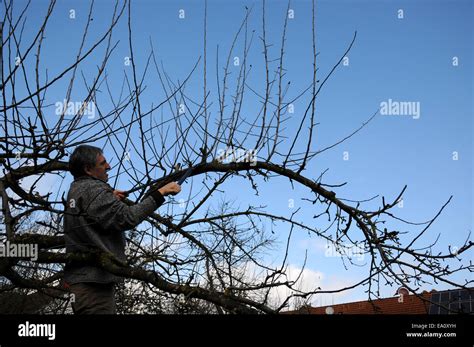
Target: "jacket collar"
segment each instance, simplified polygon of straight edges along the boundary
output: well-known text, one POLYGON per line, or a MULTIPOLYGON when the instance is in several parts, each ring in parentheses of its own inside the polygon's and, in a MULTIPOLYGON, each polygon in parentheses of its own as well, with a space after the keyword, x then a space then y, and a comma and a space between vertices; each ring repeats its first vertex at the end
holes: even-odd
POLYGON ((78 177, 73 180, 75 181, 89 180, 88 179, 99 181, 108 185, 108 183, 100 179, 87 175, 83 175, 83 176, 78 177))

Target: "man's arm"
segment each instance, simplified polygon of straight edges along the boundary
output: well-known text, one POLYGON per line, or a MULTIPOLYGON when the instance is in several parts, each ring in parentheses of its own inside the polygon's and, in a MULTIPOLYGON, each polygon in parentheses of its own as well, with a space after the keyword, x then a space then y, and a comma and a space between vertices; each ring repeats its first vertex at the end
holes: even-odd
POLYGON ((161 193, 156 192, 139 203, 130 206, 118 199, 117 194, 104 184, 98 187, 94 187, 94 198, 85 208, 86 219, 97 224, 103 231, 120 231, 129 230, 135 227, 153 213, 157 208, 163 204, 165 200, 161 193))
POLYGON ((156 185, 152 185, 149 189, 147 193, 145 194, 144 199, 151 195, 153 197, 157 200, 159 200, 161 196, 174 195, 178 194, 181 190, 181 189, 180 185, 175 182, 171 182, 161 187, 160 187, 156 185))
POLYGON ((122 201, 125 196, 121 191, 114 191, 106 185, 95 186, 90 188, 96 191, 92 200, 87 206, 85 210, 86 218, 97 224, 104 230, 122 231, 131 229, 138 225, 156 210, 160 206, 165 202, 164 196, 169 195, 174 195, 180 192, 181 188, 174 181, 160 188, 151 187, 147 197, 137 204, 130 206, 122 201))

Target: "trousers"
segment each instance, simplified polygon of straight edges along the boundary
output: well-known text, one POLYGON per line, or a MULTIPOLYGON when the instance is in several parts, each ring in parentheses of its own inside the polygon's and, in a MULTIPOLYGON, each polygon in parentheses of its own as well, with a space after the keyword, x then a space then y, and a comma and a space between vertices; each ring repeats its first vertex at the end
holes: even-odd
POLYGON ((70 292, 74 295, 74 299, 72 303, 72 307, 75 314, 116 314, 115 293, 115 283, 78 283, 74 284, 70 284, 69 287, 70 292))

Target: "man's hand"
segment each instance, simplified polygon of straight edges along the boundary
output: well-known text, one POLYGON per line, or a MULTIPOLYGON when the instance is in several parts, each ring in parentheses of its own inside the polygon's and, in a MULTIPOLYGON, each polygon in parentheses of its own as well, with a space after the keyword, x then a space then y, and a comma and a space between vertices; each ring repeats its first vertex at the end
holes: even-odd
POLYGON ((181 190, 181 186, 175 182, 171 182, 160 188, 158 190, 163 196, 170 195, 174 195, 178 194, 181 190))
POLYGON ((118 190, 114 190, 113 193, 117 199, 121 201, 125 199, 128 195, 129 194, 125 191, 118 190))

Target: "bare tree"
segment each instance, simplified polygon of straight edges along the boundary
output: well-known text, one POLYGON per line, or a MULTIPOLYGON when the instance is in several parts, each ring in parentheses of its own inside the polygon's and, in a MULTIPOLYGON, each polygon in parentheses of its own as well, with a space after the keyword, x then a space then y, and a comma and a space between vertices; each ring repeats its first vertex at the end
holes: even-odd
MULTIPOLYGON (((215 74, 210 72, 207 36, 207 2, 204 6, 202 51, 184 80, 174 80, 159 60, 152 43, 146 61, 140 63, 134 54, 134 36, 130 1, 116 4, 108 19, 109 27, 90 42, 94 4, 92 0, 75 59, 51 76, 40 59, 48 25, 54 19, 56 0, 51 0, 41 25, 30 42, 24 42, 23 34, 30 2, 14 12, 14 1, 4 1, 1 30, 1 91, 0 112, 2 133, 0 144, 2 220, 1 233, 4 243, 38 245, 39 252, 36 260, 19 257, 0 257, 1 290, 3 295, 40 293, 52 298, 41 303, 44 311, 64 312, 69 298, 60 288, 64 262, 73 259, 93 262, 127 279, 120 292, 121 312, 160 312, 275 313, 287 308, 291 299, 306 300, 316 294, 345 291, 358 286, 368 286, 369 297, 377 297, 381 285, 403 285, 415 293, 420 285, 429 282, 442 282, 458 287, 467 287, 473 282, 455 283, 451 278, 454 273, 473 271, 472 264, 462 261, 462 254, 474 245, 469 239, 456 251, 449 249, 447 253, 434 253, 434 244, 422 244, 424 238, 451 198, 425 223, 415 223, 398 218, 393 211, 407 187, 389 201, 380 196, 377 210, 365 208, 368 201, 354 201, 338 197, 337 190, 345 184, 331 185, 324 183, 324 172, 317 174, 306 170, 311 160, 354 136, 376 116, 377 112, 364 121, 361 126, 332 145, 315 149, 317 126, 316 97, 356 41, 355 33, 340 58, 326 76, 319 76, 314 0, 312 6, 312 51, 311 84, 299 87, 294 98, 287 97, 290 85, 285 66, 285 49, 289 12, 282 13, 282 34, 277 56, 270 54, 264 0, 259 34, 249 29, 253 8, 245 8, 242 21, 225 55, 216 48, 215 74), (202 182, 198 190, 193 186, 184 201, 172 202, 128 234, 128 264, 121 263, 104 254, 65 256, 62 223, 65 204, 61 185, 67 174, 67 155, 79 144, 100 143, 120 160, 113 167, 115 185, 126 180, 131 188, 128 204, 137 203, 151 183, 166 183, 179 178, 189 167, 193 167, 192 176, 202 182), (322 238, 336 249, 343 249, 348 243, 361 248, 370 261, 367 276, 351 286, 330 291, 319 288, 304 290, 287 277, 288 253, 293 235, 303 232, 322 238), (222 188, 229 180, 241 184, 242 177, 258 195, 259 185, 270 184, 277 177, 288 178, 289 184, 303 186, 313 198, 304 199, 314 211, 314 221, 299 220, 298 210, 287 216, 274 214, 262 206, 236 207, 225 199, 216 207, 209 201, 222 193, 222 188), (117 26, 126 21, 130 68, 123 75, 120 95, 114 94, 108 64, 120 42, 113 35, 117 26), (266 263, 264 255, 270 252, 274 236, 266 227, 287 226, 286 247, 280 250, 281 264, 266 263), (256 46, 262 49, 264 89, 260 91, 248 82, 253 71, 248 52, 256 46), (161 88, 164 98, 157 104, 148 104, 144 99, 149 79, 161 88), (92 77, 84 74, 80 67, 92 58, 102 57, 92 77), (289 288, 293 293, 279 303, 272 302, 271 291, 277 288, 289 288), (401 231, 390 227, 392 221, 405 223, 410 229, 408 243, 400 242, 401 231), (202 86, 202 97, 198 100, 186 91, 196 78, 202 86), (85 94, 79 103, 72 98, 80 76, 85 94), (238 73, 229 71, 237 47, 241 47, 238 73), (39 189, 45 180, 56 182, 53 191, 42 196, 39 189), (295 102, 305 105, 304 111, 296 117, 289 110, 295 102), (253 99, 253 115, 242 114, 243 105, 253 99), (52 104, 52 92, 64 94, 63 103, 52 104), (285 131, 289 119, 297 123, 296 132, 285 131), (449 259, 459 259, 458 267, 449 267, 449 259), (209 81, 212 74, 218 90, 213 90, 209 81), (54 304, 53 298, 60 299, 60 305, 54 304), (51 117, 54 108, 57 117, 51 117)), ((346 255, 347 266, 353 263, 351 255, 346 255)))

